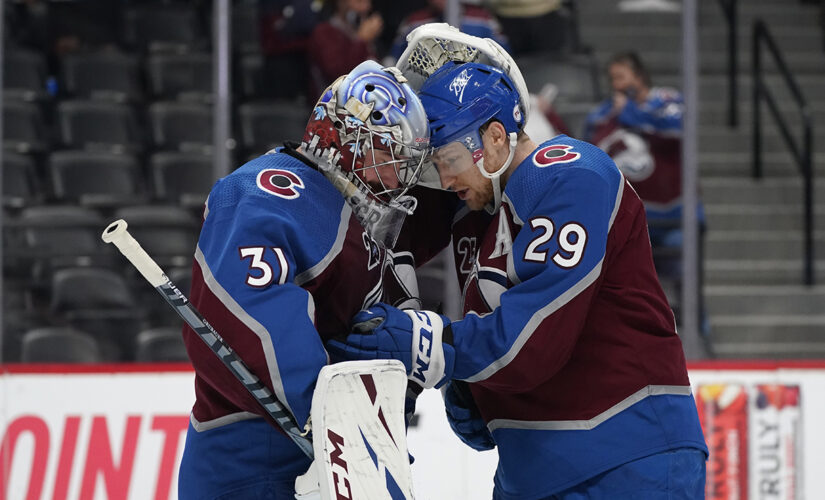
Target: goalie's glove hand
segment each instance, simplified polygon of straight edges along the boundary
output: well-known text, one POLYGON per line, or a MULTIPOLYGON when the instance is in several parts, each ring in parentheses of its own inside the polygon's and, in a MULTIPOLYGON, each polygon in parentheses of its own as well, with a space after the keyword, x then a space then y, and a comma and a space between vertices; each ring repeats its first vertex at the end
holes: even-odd
POLYGON ((403 311, 386 304, 380 303, 366 310, 360 311, 353 319, 353 332, 342 342, 331 340, 326 344, 331 356, 348 360, 399 359, 405 366, 409 379, 425 388, 439 387, 450 379, 454 368, 455 352, 451 344, 452 336, 449 319, 430 311, 403 311))
POLYGON ((483 451, 495 448, 496 444, 490 432, 480 414, 472 398, 469 388, 465 382, 453 380, 442 389, 448 422, 453 431, 465 444, 478 451, 483 451))

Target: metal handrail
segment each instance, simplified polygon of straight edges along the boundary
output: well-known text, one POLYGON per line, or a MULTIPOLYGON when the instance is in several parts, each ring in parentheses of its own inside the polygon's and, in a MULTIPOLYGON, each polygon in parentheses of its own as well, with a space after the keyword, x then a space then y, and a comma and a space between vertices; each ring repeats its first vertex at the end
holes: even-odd
POLYGON ((803 277, 805 284, 810 285, 814 283, 813 257, 814 253, 813 234, 813 173, 812 150, 813 126, 811 112, 799 86, 790 71, 776 43, 763 20, 759 19, 754 22, 752 36, 752 45, 753 65, 752 69, 753 91, 753 177, 757 179, 762 178, 762 124, 760 102, 765 101, 780 131, 785 143, 790 150, 803 176, 804 232, 804 272, 803 277), (787 122, 780 112, 777 102, 766 85, 762 69, 762 46, 767 48, 793 97, 802 118, 803 134, 801 147, 794 139, 787 122))
POLYGON ((737 48, 738 32, 737 28, 738 22, 738 17, 737 0, 719 0, 719 3, 722 8, 727 24, 727 33, 728 43, 727 43, 728 55, 728 125, 733 128, 738 126, 738 46, 737 48))

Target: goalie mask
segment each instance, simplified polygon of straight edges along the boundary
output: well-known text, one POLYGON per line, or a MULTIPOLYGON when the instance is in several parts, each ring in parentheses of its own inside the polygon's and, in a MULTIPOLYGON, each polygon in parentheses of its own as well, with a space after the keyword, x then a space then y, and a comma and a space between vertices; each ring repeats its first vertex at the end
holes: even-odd
POLYGON ((316 104, 306 128, 302 143, 303 152, 317 162, 321 170, 343 195, 370 236, 382 247, 391 248, 396 240, 405 216, 415 210, 416 200, 404 193, 421 179, 429 149, 429 133, 426 115, 420 101, 396 68, 384 67, 373 61, 365 61, 328 87, 316 104))
POLYGON ((419 96, 428 114, 433 151, 431 160, 440 175, 456 175, 470 168, 478 168, 482 175, 492 181, 495 205, 488 210, 495 211, 500 206, 501 194, 499 177, 509 167, 516 149, 517 135, 525 125, 525 111, 517 88, 507 74, 496 68, 478 63, 453 63, 444 65, 424 82, 419 92, 419 96), (509 157, 495 172, 489 172, 484 168, 482 139, 480 129, 492 120, 500 122, 509 136, 509 157))

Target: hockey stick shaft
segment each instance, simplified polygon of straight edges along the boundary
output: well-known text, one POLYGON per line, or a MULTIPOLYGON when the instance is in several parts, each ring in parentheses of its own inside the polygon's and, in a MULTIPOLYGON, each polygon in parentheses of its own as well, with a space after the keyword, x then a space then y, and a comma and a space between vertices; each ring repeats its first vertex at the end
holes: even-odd
POLYGON ((258 377, 252 373, 246 365, 215 329, 207 322, 201 314, 169 279, 163 271, 127 230, 127 223, 121 219, 110 224, 101 235, 104 242, 114 244, 128 260, 208 346, 228 369, 243 385, 268 414, 309 458, 313 458, 312 440, 301 434, 300 429, 284 406, 258 377))

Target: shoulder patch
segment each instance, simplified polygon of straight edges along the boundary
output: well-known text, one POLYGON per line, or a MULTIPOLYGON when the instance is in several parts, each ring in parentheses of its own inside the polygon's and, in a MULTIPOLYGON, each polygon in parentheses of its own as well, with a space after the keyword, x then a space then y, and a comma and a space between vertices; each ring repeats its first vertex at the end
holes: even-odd
POLYGON ((303 189, 305 185, 301 178, 293 172, 287 170, 277 169, 265 169, 258 173, 256 180, 257 186, 261 189, 273 195, 287 199, 294 199, 300 196, 298 189, 303 189))
POLYGON ((581 154, 573 150, 573 146, 561 144, 555 144, 539 148, 534 154, 532 160, 536 166, 541 168, 549 166, 553 164, 568 163, 575 161, 581 157, 581 154))

